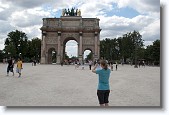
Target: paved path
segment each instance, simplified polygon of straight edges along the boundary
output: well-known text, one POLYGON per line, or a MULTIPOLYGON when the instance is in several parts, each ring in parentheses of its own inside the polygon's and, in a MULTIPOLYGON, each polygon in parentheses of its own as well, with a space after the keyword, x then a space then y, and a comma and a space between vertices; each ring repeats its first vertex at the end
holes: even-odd
MULTIPOLYGON (((9 76, 6 76, 6 64, 0 64, 0 106, 99 106, 96 93, 97 85, 97 75, 91 72, 88 68, 88 66, 85 67, 85 70, 81 70, 81 68, 75 70, 74 66, 65 66, 61 67, 60 65, 42 65, 32 66, 28 63, 24 63, 23 66, 22 77, 18 78, 16 73, 13 77, 11 72, 9 76)), ((118 67, 118 71, 112 71, 111 75, 110 80, 111 91, 109 100, 111 106, 160 106, 160 68, 156 67, 134 68, 133 66, 127 65, 121 66, 120 64, 118 67)))

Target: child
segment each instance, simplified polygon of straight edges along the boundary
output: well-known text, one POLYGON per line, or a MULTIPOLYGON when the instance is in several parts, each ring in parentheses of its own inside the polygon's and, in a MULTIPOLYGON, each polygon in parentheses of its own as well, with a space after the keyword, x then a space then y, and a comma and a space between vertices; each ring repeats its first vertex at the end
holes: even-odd
POLYGON ((18 74, 19 73, 18 79, 20 76, 21 78, 21 69, 23 69, 22 66, 22 62, 20 58, 18 58, 17 66, 16 70, 18 74))
POLYGON ((95 68, 99 65, 96 64, 92 71, 93 72, 97 74, 98 74, 99 78, 99 82, 97 92, 97 94, 100 106, 110 106, 108 105, 109 101, 108 100, 110 91, 109 82, 110 72, 111 72, 109 68, 107 66, 107 62, 104 60, 103 60, 100 62, 101 66, 102 69, 95 70, 97 69, 95 68))

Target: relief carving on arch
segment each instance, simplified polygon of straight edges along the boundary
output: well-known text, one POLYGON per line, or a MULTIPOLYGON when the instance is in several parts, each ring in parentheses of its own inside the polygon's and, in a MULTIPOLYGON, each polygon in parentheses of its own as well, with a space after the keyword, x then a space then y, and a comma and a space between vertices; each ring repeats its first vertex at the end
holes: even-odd
POLYGON ((46 44, 57 44, 57 40, 58 42, 57 37, 58 37, 57 33, 48 33, 46 39, 46 44))
POLYGON ((94 44, 94 40, 90 38, 87 38, 83 39, 83 44, 89 45, 93 45, 94 44))
POLYGON ((63 39, 70 37, 72 37, 76 39, 79 38, 79 33, 63 33, 62 36, 63 39))
POLYGON ((57 44, 57 38, 55 37, 47 37, 46 42, 48 44, 57 44))

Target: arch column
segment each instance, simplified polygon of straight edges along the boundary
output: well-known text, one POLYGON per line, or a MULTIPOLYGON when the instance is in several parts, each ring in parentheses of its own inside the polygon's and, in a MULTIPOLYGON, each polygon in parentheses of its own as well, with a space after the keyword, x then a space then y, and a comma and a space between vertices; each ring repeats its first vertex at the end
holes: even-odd
POLYGON ((61 37, 61 33, 62 32, 58 31, 58 42, 57 55, 57 64, 60 64, 61 62, 61 40, 60 42, 61 37))
POLYGON ((94 50, 94 59, 98 59, 98 32, 95 32, 95 38, 94 42, 95 40, 94 44, 95 42, 94 47, 95 45, 94 50))
POLYGON ((79 61, 82 65, 83 58, 82 55, 83 57, 82 52, 82 37, 83 33, 81 32, 79 32, 80 39, 79 44, 79 50, 78 48, 79 52, 78 57, 79 57, 79 61))
POLYGON ((100 34, 98 34, 98 38, 97 41, 98 39, 97 46, 98 44, 97 50, 98 48, 97 54, 99 55, 97 55, 100 60, 100 34))
POLYGON ((42 34, 42 41, 41 54, 41 64, 45 64, 46 62, 46 45, 45 41, 46 35, 46 31, 43 31, 42 34))

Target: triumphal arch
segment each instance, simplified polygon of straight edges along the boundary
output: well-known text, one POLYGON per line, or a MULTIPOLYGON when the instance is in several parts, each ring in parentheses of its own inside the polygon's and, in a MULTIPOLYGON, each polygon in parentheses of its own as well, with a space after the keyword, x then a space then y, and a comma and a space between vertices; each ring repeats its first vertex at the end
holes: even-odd
MULTIPOLYGON (((98 59, 100 55, 100 32, 101 30, 99 26, 99 19, 97 18, 82 18, 80 10, 75 10, 71 11, 64 9, 62 12, 62 16, 59 17, 61 18, 43 18, 43 26, 40 28, 42 32, 41 54, 41 63, 44 64, 48 64, 52 63, 52 55, 54 55, 56 59, 56 63, 60 64, 64 59, 65 51, 65 45, 67 41, 71 40, 75 40, 78 44, 78 58, 81 63, 83 59, 83 55, 85 50, 89 50, 91 51, 93 56, 93 60, 98 59)), ((73 50, 75 49, 70 49, 73 50)))

